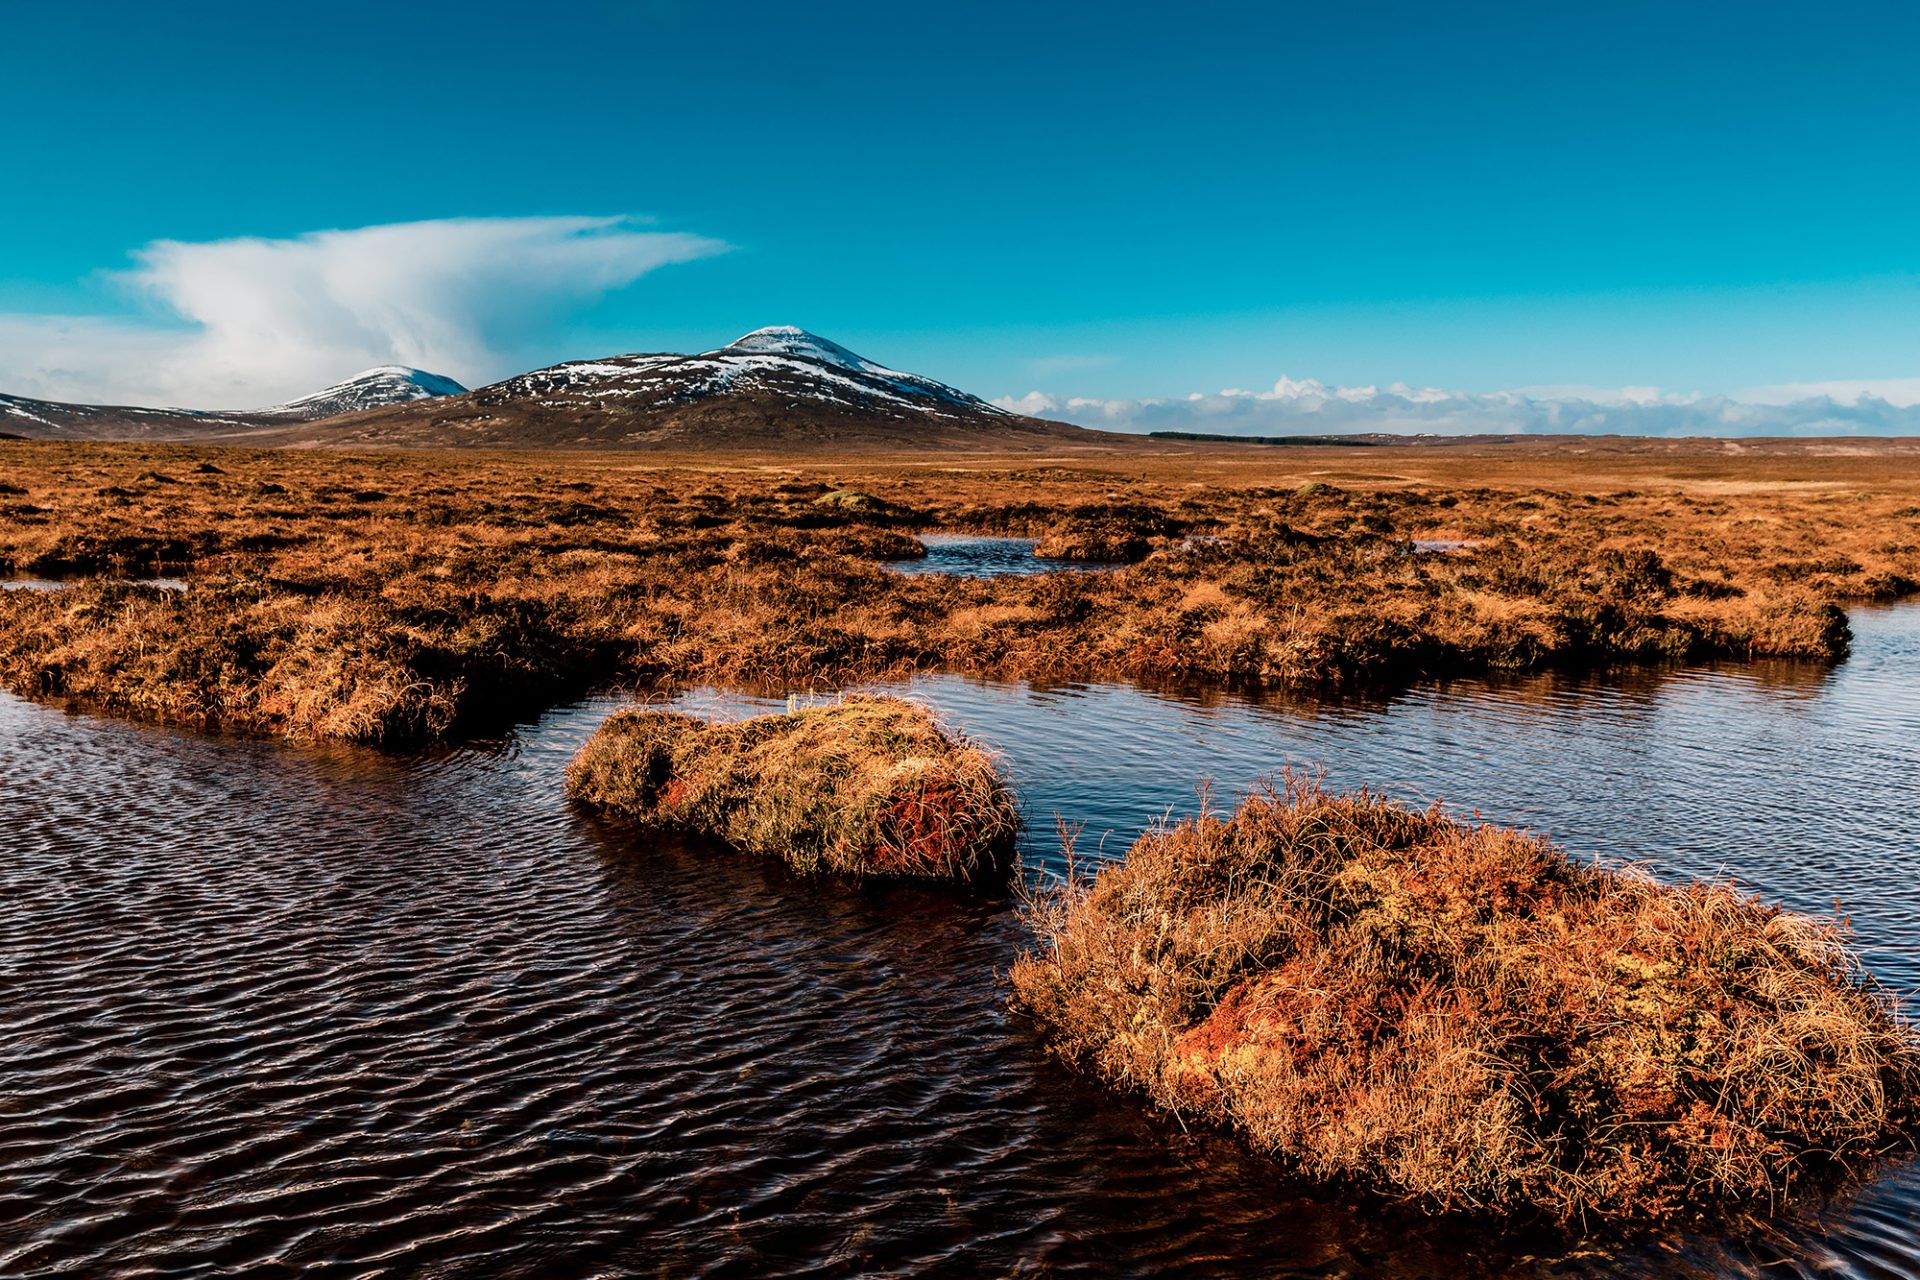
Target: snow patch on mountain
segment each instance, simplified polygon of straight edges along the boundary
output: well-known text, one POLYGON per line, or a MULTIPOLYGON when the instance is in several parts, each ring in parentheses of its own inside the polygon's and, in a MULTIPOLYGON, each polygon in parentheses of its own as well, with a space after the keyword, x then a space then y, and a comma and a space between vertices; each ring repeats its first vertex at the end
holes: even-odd
POLYGON ((829 340, 789 325, 758 329, 721 348, 693 355, 641 354, 566 363, 527 373, 483 389, 479 394, 486 403, 529 397, 547 408, 564 409, 595 401, 683 403, 732 394, 758 394, 782 397, 795 404, 810 402, 903 419, 918 415, 952 418, 1008 416, 1005 409, 920 375, 887 368, 829 340))
POLYGON ((769 326, 751 332, 715 351, 702 353, 706 356, 759 354, 789 356, 846 369, 892 377, 906 376, 871 362, 838 344, 794 326, 769 326))
POLYGON ((260 411, 263 416, 315 419, 431 398, 465 393, 468 389, 449 378, 409 367, 389 365, 370 369, 347 380, 306 396, 260 411))
POLYGON ((25 419, 42 425, 51 426, 55 425, 52 421, 29 411, 20 403, 8 397, 0 397, 0 410, 4 410, 8 415, 25 419))

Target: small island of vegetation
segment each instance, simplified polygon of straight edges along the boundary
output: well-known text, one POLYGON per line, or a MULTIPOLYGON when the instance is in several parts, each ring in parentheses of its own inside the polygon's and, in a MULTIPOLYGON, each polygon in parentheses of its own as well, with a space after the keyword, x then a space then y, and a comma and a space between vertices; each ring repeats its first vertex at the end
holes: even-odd
POLYGON ((1027 909, 1041 944, 1011 971, 1015 999, 1065 1059, 1176 1114, 1221 1124, 1309 1175, 1359 1184, 1432 1207, 1542 1216, 1562 1222, 1649 1219, 1779 1199, 1911 1142, 1920 1105, 1920 1038, 1846 948, 1840 925, 1766 906, 1726 884, 1665 885, 1638 871, 1577 863, 1541 838, 1294 779, 1250 797, 1229 818, 1208 815, 1150 833, 1096 877, 1039 889, 1027 909))
POLYGON ((1019 823, 1016 802, 987 752, 943 730, 929 711, 915 703, 894 697, 850 696, 828 704, 730 723, 706 722, 670 711, 637 709, 617 714, 599 729, 568 770, 572 797, 639 823, 707 835, 747 851, 780 857, 800 871, 970 881, 1001 879, 1009 869, 1019 823))

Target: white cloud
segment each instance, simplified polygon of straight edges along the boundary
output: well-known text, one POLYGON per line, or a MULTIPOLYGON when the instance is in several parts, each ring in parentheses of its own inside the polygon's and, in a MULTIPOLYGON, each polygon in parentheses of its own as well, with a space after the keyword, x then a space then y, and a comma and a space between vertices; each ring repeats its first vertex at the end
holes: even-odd
POLYGON ((1825 397, 1845 405, 1857 405, 1865 399, 1878 399, 1900 408, 1920 407, 1920 377, 1786 384, 1763 387, 1739 394, 1741 399, 1764 404, 1785 404, 1816 397, 1825 397))
POLYGON ((242 238, 202 243, 156 241, 132 254, 136 266, 112 277, 156 307, 156 320, 0 315, 0 392, 74 401, 243 408, 273 403, 317 389, 373 365, 404 363, 476 385, 519 370, 511 358, 567 314, 661 266, 724 252, 726 244, 695 235, 644 229, 628 219, 597 216, 445 219, 310 233, 287 239, 242 238))
POLYGON ((1548 386, 1527 386, 1513 389, 1512 394, 1536 400, 1583 400, 1604 406, 1661 404, 1689 404, 1704 398, 1698 393, 1675 393, 1648 386, 1631 386, 1616 388, 1600 387, 1583 384, 1561 384, 1548 386))
POLYGON ((1344 387, 1282 376, 1269 391, 1226 390, 1177 398, 1122 399, 1060 398, 1036 391, 994 402, 1022 414, 1119 431, 1174 431, 1273 436, 1370 433, 1463 435, 1552 433, 1728 436, 1822 434, 1920 434, 1920 379, 1864 384, 1821 384, 1774 390, 1808 392, 1776 400, 1666 393, 1651 387, 1608 389, 1572 387, 1473 393, 1405 385, 1344 387))

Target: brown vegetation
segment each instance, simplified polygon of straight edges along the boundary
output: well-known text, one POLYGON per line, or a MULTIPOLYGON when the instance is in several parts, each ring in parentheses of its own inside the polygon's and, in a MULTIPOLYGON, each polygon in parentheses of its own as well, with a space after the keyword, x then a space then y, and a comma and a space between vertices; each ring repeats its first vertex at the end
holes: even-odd
POLYGON ((1843 603, 1908 594, 1920 580, 1920 485, 1906 459, 1706 454, 1646 458, 1434 449, 1189 449, 1034 460, 1002 455, 887 457, 383 454, 0 442, 0 574, 71 579, 62 593, 0 592, 0 684, 33 696, 75 699, 144 718, 395 744, 451 734, 601 681, 714 682, 820 688, 936 667, 995 677, 1185 679, 1321 686, 1613 662, 1836 656, 1845 646, 1843 603), (880 563, 918 553, 911 533, 943 530, 1041 537, 1043 551, 1138 560, 1121 572, 971 579, 893 574, 880 563), (113 581, 158 572, 186 575, 191 589, 166 595, 113 581), (1460 554, 1415 554, 1414 540, 1475 540, 1460 554))
POLYGON ((1641 874, 1576 864, 1542 839, 1290 781, 1283 792, 1253 795, 1230 820, 1209 816, 1148 835, 1092 881, 1038 892, 1028 914, 1044 945, 1012 970, 1015 998, 1067 1059, 1166 1108, 1229 1126, 1311 1175, 1357 1182, 1434 1207, 1540 1212, 1554 1218, 1658 1218, 1721 1204, 1770 1200, 1869 1159, 1915 1128, 1920 1042, 1847 951, 1838 925, 1765 906, 1722 883, 1666 887, 1641 874))
POLYGON ((749 851, 780 856, 804 872, 827 870, 850 875, 982 880, 1007 871, 1018 826, 1016 803, 986 752, 942 731, 927 709, 892 697, 848 697, 835 703, 732 723, 708 723, 674 712, 634 709, 611 718, 579 753, 568 771, 569 793, 577 799, 648 825, 697 832, 749 851))

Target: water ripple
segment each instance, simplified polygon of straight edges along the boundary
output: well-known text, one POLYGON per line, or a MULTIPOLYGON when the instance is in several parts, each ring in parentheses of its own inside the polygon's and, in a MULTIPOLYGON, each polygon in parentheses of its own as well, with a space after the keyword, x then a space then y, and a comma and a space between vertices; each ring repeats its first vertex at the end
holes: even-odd
MULTIPOLYGON (((1907 1163, 1855 1198, 1770 1225, 1626 1244, 1515 1239, 1299 1187, 1228 1140, 1180 1127, 1060 1072, 1005 1007, 995 975, 1022 943, 1005 905, 919 889, 806 882, 771 864, 591 822, 561 800, 559 769, 614 703, 601 699, 557 712, 507 741, 409 758, 166 733, 0 698, 0 990, 0 1275, 1026 1275, 1517 1276, 1622 1274, 1888 1276, 1920 1273, 1920 1173, 1907 1163)), ((1920 989, 1920 805, 1920 610, 1861 613, 1855 658, 1835 670, 1765 666, 1593 681, 1449 682, 1370 702, 1318 705, 1087 686, 1035 689, 940 678, 909 688, 1003 752, 1029 811, 1031 852, 1045 859, 1055 814, 1115 853, 1158 816, 1193 811, 1200 778, 1230 794, 1286 762, 1543 829, 1583 853, 1647 860, 1666 874, 1734 873, 1766 894, 1816 910, 1843 900, 1877 969, 1907 990, 1920 989)), ((704 693, 688 705, 747 710, 753 701, 704 693)))

